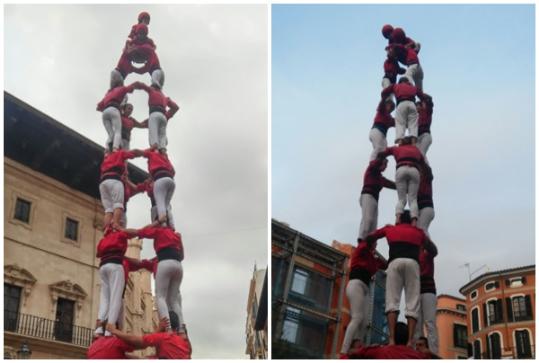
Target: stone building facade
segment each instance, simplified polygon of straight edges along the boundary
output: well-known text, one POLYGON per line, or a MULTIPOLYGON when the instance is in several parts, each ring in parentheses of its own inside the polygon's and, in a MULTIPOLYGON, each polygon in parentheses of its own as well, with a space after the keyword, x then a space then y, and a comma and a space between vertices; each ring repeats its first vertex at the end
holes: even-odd
MULTIPOLYGON (((102 159, 102 148, 9 94, 4 92, 4 130, 5 134, 4 159, 4 358, 15 358, 24 343, 32 352, 31 358, 53 359, 68 358, 83 358, 91 341, 98 310, 100 287, 98 260, 95 256, 96 247, 101 237, 103 212, 98 193, 99 166, 102 159)), ((125 326, 133 332, 147 332, 153 329, 152 314, 153 306, 149 272, 136 272, 130 277, 126 294, 125 326)), ((146 172, 129 165, 130 177, 140 183, 146 176, 146 172)), ((140 241, 132 240, 128 254, 134 257, 140 256, 140 241)))

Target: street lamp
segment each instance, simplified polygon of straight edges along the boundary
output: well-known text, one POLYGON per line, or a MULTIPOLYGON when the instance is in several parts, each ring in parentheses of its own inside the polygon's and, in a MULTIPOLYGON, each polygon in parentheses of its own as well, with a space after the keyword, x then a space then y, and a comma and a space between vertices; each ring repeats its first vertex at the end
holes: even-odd
POLYGON ((28 345, 26 341, 24 341, 21 345, 20 350, 17 351, 17 358, 20 359, 30 359, 32 352, 28 345))

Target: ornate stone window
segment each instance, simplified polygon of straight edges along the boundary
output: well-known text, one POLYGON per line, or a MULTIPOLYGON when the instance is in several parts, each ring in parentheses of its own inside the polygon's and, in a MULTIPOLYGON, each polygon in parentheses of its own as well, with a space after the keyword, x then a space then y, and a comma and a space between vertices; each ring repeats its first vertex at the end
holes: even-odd
POLYGON ((34 285, 37 280, 30 272, 25 269, 20 267, 16 264, 12 265, 6 265, 4 268, 4 282, 10 284, 21 287, 23 292, 22 297, 22 305, 25 306, 28 297, 31 293, 32 289, 34 285))
POLYGON ((68 280, 64 280, 50 285, 49 286, 52 302, 52 312, 55 313, 56 311, 57 302, 59 297, 70 300, 75 301, 76 311, 77 319, 81 310, 83 302, 87 296, 87 294, 81 286, 68 280))

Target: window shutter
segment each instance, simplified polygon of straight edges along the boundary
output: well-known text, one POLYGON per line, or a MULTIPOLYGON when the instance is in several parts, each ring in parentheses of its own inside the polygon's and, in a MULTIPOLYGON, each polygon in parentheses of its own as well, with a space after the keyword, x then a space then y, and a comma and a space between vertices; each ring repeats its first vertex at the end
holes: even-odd
POLYGON ((503 312, 502 301, 503 300, 500 299, 496 300, 496 317, 495 321, 498 323, 500 323, 504 321, 503 312))
POLYGON ((467 343, 467 353, 468 357, 472 357, 473 355, 473 348, 471 343, 467 343))
POLYGON ((495 284, 495 288, 499 288, 500 286, 499 281, 495 281, 494 286, 495 284))
POLYGON ((491 337, 487 335, 486 338, 486 357, 487 359, 491 359, 491 351, 490 347, 491 343, 491 337))
POLYGON ((510 281, 511 280, 507 279, 505 280, 505 284, 507 287, 510 286, 510 281))
POLYGON ((512 309, 512 302, 511 298, 505 298, 506 302, 507 320, 509 322, 513 322, 514 320, 512 309))
POLYGON ((482 304, 483 310, 484 327, 487 327, 488 325, 488 324, 487 307, 485 303, 482 304))
POLYGON ((531 301, 530 295, 526 295, 525 298, 526 311, 527 315, 530 319, 533 319, 533 314, 532 310, 531 301))
POLYGON ((526 276, 522 277, 522 284, 525 285, 526 283, 526 277, 524 277, 526 276))

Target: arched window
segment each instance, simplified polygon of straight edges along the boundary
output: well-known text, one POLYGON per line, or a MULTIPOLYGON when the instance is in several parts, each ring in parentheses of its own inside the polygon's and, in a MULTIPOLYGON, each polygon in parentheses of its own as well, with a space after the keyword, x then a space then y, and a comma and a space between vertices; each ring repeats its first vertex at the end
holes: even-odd
POLYGON ((526 358, 532 358, 530 338, 529 331, 525 329, 523 330, 517 330, 514 332, 515 336, 515 342, 517 354, 517 359, 526 358))
POLYGON ((501 338, 500 333, 496 332, 494 332, 488 336, 488 349, 490 354, 489 355, 490 359, 501 359, 501 338))
POLYGON ((473 344, 473 355, 474 359, 481 359, 481 344, 480 340, 475 340, 473 344))
POLYGON ((476 307, 472 309, 472 332, 474 333, 478 331, 479 331, 479 309, 476 307))

